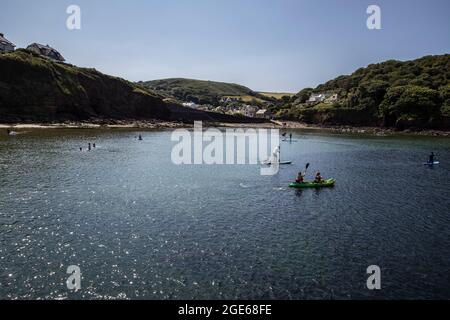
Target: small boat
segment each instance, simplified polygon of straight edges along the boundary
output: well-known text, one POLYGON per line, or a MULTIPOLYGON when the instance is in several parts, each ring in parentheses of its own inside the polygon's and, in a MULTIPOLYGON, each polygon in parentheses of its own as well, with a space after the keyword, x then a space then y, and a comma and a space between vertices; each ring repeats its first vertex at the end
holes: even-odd
POLYGON ((336 180, 334 179, 327 179, 320 183, 310 182, 306 182, 300 183, 294 182, 289 185, 289 187, 294 188, 314 188, 333 187, 335 184, 336 180))
POLYGON ((434 165, 438 165, 441 163, 438 161, 434 161, 433 163, 429 162, 423 163, 423 165, 433 166, 434 165))

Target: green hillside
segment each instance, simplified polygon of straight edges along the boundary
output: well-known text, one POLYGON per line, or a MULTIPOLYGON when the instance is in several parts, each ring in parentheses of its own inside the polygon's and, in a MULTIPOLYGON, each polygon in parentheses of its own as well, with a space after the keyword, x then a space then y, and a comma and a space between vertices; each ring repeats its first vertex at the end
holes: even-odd
POLYGON ((170 112, 162 97, 148 90, 140 88, 134 84, 125 80, 100 73, 94 69, 80 68, 72 65, 53 62, 27 50, 20 49, 12 53, 0 54, 0 122, 30 122, 75 121, 95 119, 169 119, 170 112))
POLYGON ((363 125, 396 127, 400 129, 417 127, 418 128, 448 128, 450 113, 450 54, 445 55, 427 56, 416 60, 403 62, 391 60, 359 69, 352 74, 338 77, 315 88, 307 88, 301 91, 287 104, 276 110, 279 118, 292 119, 313 123, 328 124, 363 125), (338 93, 338 101, 330 103, 307 103, 311 93, 338 93))
POLYGON ((158 92, 182 101, 193 102, 200 104, 205 104, 218 105, 223 97, 232 97, 236 98, 243 97, 247 99, 253 97, 257 99, 263 98, 259 94, 244 86, 236 84, 219 82, 198 80, 179 78, 174 78, 143 82, 139 82, 139 84, 158 92))
POLYGON ((20 49, 12 53, 0 54, 0 123, 40 122, 45 123, 71 121, 94 121, 98 122, 120 120, 128 121, 154 119, 158 120, 190 122, 200 120, 215 122, 260 122, 262 120, 202 111, 183 107, 175 103, 168 102, 163 94, 156 93, 148 88, 119 78, 106 75, 99 72, 94 69, 82 68, 63 63, 56 63, 24 49, 20 49))

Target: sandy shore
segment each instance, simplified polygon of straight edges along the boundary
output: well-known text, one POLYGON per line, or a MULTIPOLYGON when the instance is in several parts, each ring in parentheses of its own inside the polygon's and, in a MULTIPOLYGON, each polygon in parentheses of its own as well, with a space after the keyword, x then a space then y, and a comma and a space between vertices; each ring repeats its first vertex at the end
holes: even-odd
POLYGON ((88 123, 84 122, 60 123, 53 123, 49 124, 45 123, 21 124, 22 123, 14 124, 0 124, 0 129, 20 130, 33 129, 91 129, 114 128, 136 128, 151 129, 174 128, 192 127, 192 125, 187 124, 179 122, 148 121, 135 121, 131 122, 123 121, 115 121, 117 122, 106 123, 108 124, 88 123))
MULTIPOLYGON (((442 136, 446 137, 450 137, 450 131, 430 130, 423 130, 417 131, 409 130, 399 131, 391 128, 371 127, 332 126, 313 125, 292 121, 272 121, 264 123, 217 123, 203 122, 203 127, 246 128, 285 129, 296 129, 312 131, 322 131, 340 134, 370 134, 379 136, 396 135, 442 136)), ((96 123, 80 122, 60 123, 44 124, 46 123, 23 124, 0 124, 0 130, 4 130, 8 129, 16 131, 35 129, 111 129, 118 128, 155 129, 193 128, 193 124, 180 122, 158 121, 113 121, 109 123, 96 123)))

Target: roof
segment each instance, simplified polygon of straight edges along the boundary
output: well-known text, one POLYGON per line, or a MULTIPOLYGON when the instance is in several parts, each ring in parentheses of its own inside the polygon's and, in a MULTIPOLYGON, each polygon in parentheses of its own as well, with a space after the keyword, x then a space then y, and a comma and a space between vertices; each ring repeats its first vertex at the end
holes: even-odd
POLYGON ((4 44, 8 44, 14 47, 16 47, 15 44, 14 44, 5 38, 3 34, 0 33, 0 42, 4 44))
POLYGON ((266 109, 262 109, 262 110, 257 111, 257 114, 263 114, 267 113, 267 110, 266 109))
POLYGON ((35 46, 39 48, 40 49, 52 50, 56 51, 56 50, 48 45, 43 45, 38 43, 34 43, 29 46, 35 46))
POLYGON ((53 48, 48 45, 43 45, 38 43, 34 43, 27 47, 29 47, 33 46, 38 48, 41 53, 46 55, 50 52, 51 52, 60 58, 60 60, 64 61, 65 60, 63 57, 57 50, 53 48))

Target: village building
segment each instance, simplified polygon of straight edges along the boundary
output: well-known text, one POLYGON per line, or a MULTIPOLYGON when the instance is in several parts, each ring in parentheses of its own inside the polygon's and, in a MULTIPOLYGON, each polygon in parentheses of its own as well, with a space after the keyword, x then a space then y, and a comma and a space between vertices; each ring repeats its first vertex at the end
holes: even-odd
POLYGON ((224 109, 220 106, 218 107, 217 107, 211 110, 213 111, 213 112, 225 114, 225 113, 224 109))
POLYGON ((326 98, 325 94, 321 93, 317 94, 311 94, 310 99, 309 97, 308 103, 319 103, 325 101, 326 98))
POLYGON ((29 50, 54 61, 60 62, 64 62, 65 60, 61 54, 58 51, 51 47, 47 45, 42 45, 37 43, 33 43, 27 47, 27 50, 29 50))
POLYGON ((0 53, 2 53, 13 52, 15 47, 16 47, 14 44, 5 38, 3 33, 0 33, 0 53))
POLYGON ((192 102, 185 102, 181 104, 185 107, 193 108, 194 109, 198 107, 196 103, 192 102))
POLYGON ((258 110, 258 107, 249 105, 244 105, 243 110, 243 114, 244 116, 253 118, 255 117, 258 110))
POLYGON ((230 103, 238 101, 238 98, 234 97, 223 97, 220 99, 220 103, 230 103))
POLYGON ((270 110, 264 109, 260 109, 262 110, 257 111, 255 117, 257 118, 261 118, 270 119, 271 115, 272 114, 268 111, 270 110))

